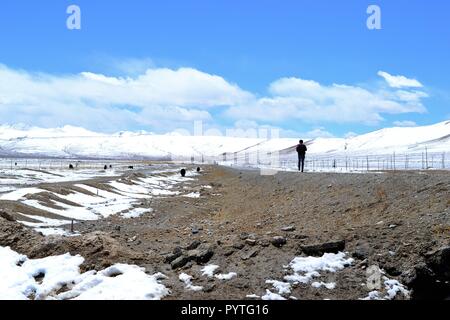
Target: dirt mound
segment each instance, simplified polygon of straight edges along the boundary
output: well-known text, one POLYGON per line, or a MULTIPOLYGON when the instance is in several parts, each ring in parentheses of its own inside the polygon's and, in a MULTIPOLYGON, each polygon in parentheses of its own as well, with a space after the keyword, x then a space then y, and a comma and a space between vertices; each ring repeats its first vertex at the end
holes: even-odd
POLYGON ((152 261, 156 262, 161 259, 146 253, 133 250, 128 248, 107 234, 102 232, 93 232, 85 235, 74 237, 47 237, 44 243, 39 243, 31 248, 29 255, 32 258, 42 258, 51 255, 59 255, 67 253, 74 255, 80 255, 84 257, 85 261, 81 267, 82 271, 91 270, 100 270, 108 267, 116 263, 139 264, 145 262, 152 261))
POLYGON ((12 249, 21 253, 26 254, 30 253, 30 243, 36 244, 43 243, 45 239, 43 236, 29 229, 23 225, 19 223, 14 221, 10 221, 0 216, 0 246, 6 247, 7 246, 11 247, 12 249))

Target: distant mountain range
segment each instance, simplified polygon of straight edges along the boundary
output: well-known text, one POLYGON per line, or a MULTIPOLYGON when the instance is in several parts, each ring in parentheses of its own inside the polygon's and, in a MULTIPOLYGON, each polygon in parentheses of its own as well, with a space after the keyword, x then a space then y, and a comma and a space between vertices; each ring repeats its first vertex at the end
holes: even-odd
MULTIPOLYGON (((158 135, 143 131, 137 132, 122 132, 114 134, 105 134, 89 131, 83 128, 68 126, 60 128, 45 129, 32 127, 2 125, 0 129, 0 156, 7 157, 49 157, 74 158, 156 159, 167 159, 180 157, 219 156, 224 153, 250 153, 260 150, 267 152, 279 151, 283 153, 294 153, 298 139, 274 139, 270 140, 249 138, 202 136, 158 135)), ((450 152, 450 120, 433 125, 417 127, 398 127, 388 128, 349 138, 329 138, 305 139, 310 154, 321 155, 341 154, 362 155, 387 154, 392 152, 403 153, 423 152, 425 148, 430 152, 450 152)))

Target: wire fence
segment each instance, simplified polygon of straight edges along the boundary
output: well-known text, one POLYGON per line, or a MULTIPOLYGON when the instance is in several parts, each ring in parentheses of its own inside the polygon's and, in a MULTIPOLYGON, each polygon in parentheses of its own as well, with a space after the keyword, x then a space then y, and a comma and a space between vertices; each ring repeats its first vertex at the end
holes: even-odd
MULTIPOLYGON (((323 155, 311 154, 306 156, 305 163, 305 170, 312 172, 330 171, 343 172, 395 171, 416 170, 450 170, 450 152, 429 152, 425 149, 422 153, 398 153, 374 155, 361 155, 341 154, 323 155)), ((224 155, 217 161, 221 164, 230 166, 251 167, 270 168, 280 170, 298 170, 298 157, 296 153, 282 154, 266 152, 261 152, 257 153, 237 153, 224 155)))
MULTIPOLYGON (((311 172, 358 172, 381 171, 424 170, 450 170, 450 152, 429 152, 425 148, 423 152, 409 153, 397 153, 374 155, 330 154, 324 155, 308 154, 305 160, 305 170, 311 172)), ((216 156, 197 154, 190 156, 177 157, 173 156, 161 162, 169 162, 177 164, 204 165, 222 165, 238 167, 259 168, 270 168, 278 170, 298 170, 298 158, 296 153, 285 153, 257 151, 255 152, 243 152, 229 153, 216 156)), ((151 160, 106 160, 48 159, 1 158, 0 163, 0 169, 33 169, 37 170, 86 169, 102 169, 106 166, 123 167, 134 167, 138 168, 159 161, 151 160)))

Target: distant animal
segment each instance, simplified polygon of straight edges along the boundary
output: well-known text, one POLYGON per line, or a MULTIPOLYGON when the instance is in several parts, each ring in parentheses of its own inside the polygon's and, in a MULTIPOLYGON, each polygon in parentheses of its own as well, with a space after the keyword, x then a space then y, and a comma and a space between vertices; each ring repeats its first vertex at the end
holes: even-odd
POLYGON ((186 173, 186 170, 184 169, 183 168, 180 172, 181 176, 184 177, 185 177, 186 173))
POLYGON ((134 169, 134 166, 129 166, 128 169, 134 169))
POLYGON ((75 167, 71 164, 69 164, 69 169, 73 170, 74 168, 75 167))
POLYGON ((109 168, 112 169, 112 165, 109 165, 109 168))
POLYGON ((104 170, 107 170, 108 168, 108 166, 106 164, 104 167, 104 170))
POLYGON ((197 167, 197 171, 198 173, 202 170, 201 169, 200 167, 197 167))

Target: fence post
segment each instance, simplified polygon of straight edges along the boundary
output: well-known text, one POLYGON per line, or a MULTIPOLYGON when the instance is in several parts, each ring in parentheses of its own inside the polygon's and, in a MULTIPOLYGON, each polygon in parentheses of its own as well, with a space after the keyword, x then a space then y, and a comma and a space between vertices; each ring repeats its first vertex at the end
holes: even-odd
POLYGON ((425 153, 426 165, 426 169, 427 171, 429 167, 428 162, 428 154, 427 147, 425 149, 425 153))
POLYGON ((369 171, 369 158, 368 155, 366 160, 367 162, 367 171, 369 171))
POLYGON ((442 155, 442 169, 445 169, 445 152, 443 152, 442 155))
POLYGON ((393 170, 396 171, 396 154, 394 151, 393 156, 393 170))

